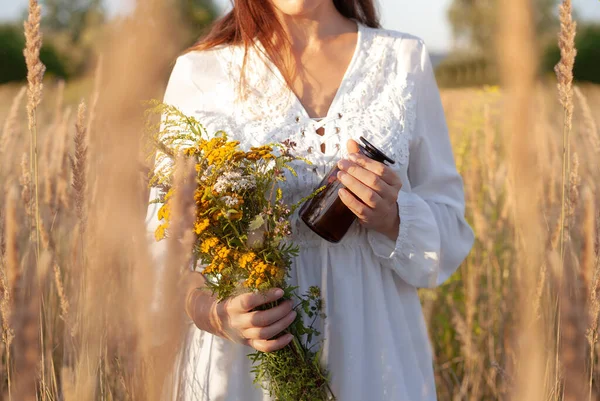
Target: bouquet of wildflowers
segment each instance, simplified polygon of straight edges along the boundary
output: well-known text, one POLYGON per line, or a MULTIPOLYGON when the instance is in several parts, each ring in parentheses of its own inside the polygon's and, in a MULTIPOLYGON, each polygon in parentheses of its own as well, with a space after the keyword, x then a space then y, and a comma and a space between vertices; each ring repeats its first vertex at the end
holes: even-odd
MULTIPOLYGON (((315 351, 310 345, 312 338, 320 333, 310 325, 306 328, 302 318, 302 313, 314 322, 317 316, 324 318, 319 287, 311 287, 307 293, 301 296, 286 281, 293 257, 298 254, 298 248, 289 239, 291 234, 290 217, 297 207, 316 193, 293 205, 286 204, 279 183, 285 180, 284 170, 296 174, 289 163, 299 158, 292 156, 293 143, 269 144, 245 151, 239 148, 239 142, 230 140, 225 132, 219 131, 210 138, 200 123, 171 106, 155 102, 151 111, 165 116, 162 127, 154 137, 161 158, 170 158, 173 162, 178 154, 194 159, 197 186, 194 195, 196 206, 194 228, 196 239, 193 249, 194 264, 202 262, 207 285, 219 302, 245 291, 265 291, 275 287, 284 289, 285 295, 277 302, 262 308, 271 308, 286 299, 295 299, 298 316, 285 332, 294 335, 292 342, 284 348, 273 353, 256 352, 249 355, 253 363, 254 382, 269 391, 271 396, 280 401, 313 401, 334 399, 328 383, 328 374, 319 364, 320 351, 315 351)), ((160 198, 152 201, 162 203, 157 217, 161 222, 155 233, 156 241, 169 237, 169 226, 171 222, 171 202, 177 189, 172 184, 173 169, 168 167, 156 171, 150 181, 150 186, 157 186, 162 189, 160 198)), ((157 159, 159 164, 174 165, 157 159)))

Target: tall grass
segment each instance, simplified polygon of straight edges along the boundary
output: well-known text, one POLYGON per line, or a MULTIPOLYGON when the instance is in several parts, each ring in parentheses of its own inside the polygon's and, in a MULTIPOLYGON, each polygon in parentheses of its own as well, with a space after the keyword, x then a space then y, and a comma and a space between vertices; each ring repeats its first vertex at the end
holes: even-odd
MULTIPOLYGON (((36 53, 41 41, 38 27, 40 8, 33 0, 26 29, 29 76, 26 111, 23 104, 25 89, 15 88, 7 106, 0 142, 0 253, 0 310, 2 337, 0 348, 0 395, 9 401, 162 400, 174 383, 172 369, 184 336, 180 275, 190 243, 176 241, 167 245, 161 269, 148 252, 145 224, 147 164, 143 154, 143 99, 160 98, 177 46, 171 31, 174 22, 165 1, 155 0, 142 3, 126 23, 118 25, 99 50, 92 91, 74 103, 67 96, 70 84, 42 85, 43 68, 36 53)), ((594 400, 600 392, 598 321, 600 309, 600 196, 597 182, 600 142, 598 101, 600 89, 592 86, 570 87, 575 27, 570 18, 570 1, 565 1, 561 9, 563 59, 557 69, 559 89, 538 80, 530 1, 510 0, 503 2, 501 49, 503 87, 447 91, 442 93, 458 166, 465 180, 468 218, 477 233, 476 246, 460 270, 442 288, 420 292, 435 354, 439 400, 594 400)), ((185 238, 189 198, 177 200, 181 236, 185 238)), ((185 182, 187 168, 181 165, 177 178, 185 182)))

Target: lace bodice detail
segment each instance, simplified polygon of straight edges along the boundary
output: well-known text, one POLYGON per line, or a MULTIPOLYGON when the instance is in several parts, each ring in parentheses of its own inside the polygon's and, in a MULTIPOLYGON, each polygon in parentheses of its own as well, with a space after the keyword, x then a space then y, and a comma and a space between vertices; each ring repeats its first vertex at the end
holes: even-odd
MULTIPOLYGON (((327 115, 318 121, 310 117, 296 96, 289 88, 278 69, 258 51, 250 49, 246 63, 244 81, 240 81, 244 52, 241 46, 225 46, 202 52, 192 52, 180 57, 175 68, 189 69, 180 73, 192 80, 196 91, 185 104, 174 104, 187 113, 191 113, 211 132, 224 130, 245 148, 289 140, 296 144, 296 153, 310 161, 311 165, 300 162, 294 164, 298 176, 288 175, 284 190, 289 202, 295 202, 311 192, 336 162, 347 154, 346 141, 351 138, 357 140, 362 135, 396 161, 395 168, 406 178, 410 145, 416 117, 415 71, 419 66, 422 41, 412 36, 396 32, 374 29, 359 24, 356 49, 327 115), (325 130, 322 136, 316 133, 321 127, 325 130)), ((293 224, 295 240, 306 243, 319 239, 295 217, 293 224)), ((164 102, 169 103, 168 92, 164 102)))

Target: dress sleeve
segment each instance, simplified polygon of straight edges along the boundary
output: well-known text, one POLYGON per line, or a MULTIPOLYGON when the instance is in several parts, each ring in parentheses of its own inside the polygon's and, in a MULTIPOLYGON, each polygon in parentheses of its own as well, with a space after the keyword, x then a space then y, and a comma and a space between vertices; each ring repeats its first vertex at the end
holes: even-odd
POLYGON ((430 58, 425 46, 421 41, 420 64, 416 71, 416 119, 409 152, 408 177, 410 185, 404 185, 397 198, 400 220, 399 235, 395 242, 379 232, 369 230, 368 239, 373 250, 382 263, 395 271, 407 283, 416 287, 434 287, 441 284, 453 274, 469 253, 473 245, 474 235, 464 216, 465 208, 463 181, 456 168, 443 109, 430 58))

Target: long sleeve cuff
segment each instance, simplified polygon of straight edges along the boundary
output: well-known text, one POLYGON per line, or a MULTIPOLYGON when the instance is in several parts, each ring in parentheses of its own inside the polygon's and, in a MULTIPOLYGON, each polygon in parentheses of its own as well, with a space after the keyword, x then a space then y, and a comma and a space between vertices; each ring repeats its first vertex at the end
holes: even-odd
POLYGON ((404 281, 416 287, 432 287, 436 285, 439 268, 439 259, 441 246, 440 233, 435 217, 428 203, 416 193, 400 191, 397 200, 400 219, 399 233, 395 242, 383 234, 370 229, 367 234, 369 243, 374 253, 382 262, 397 272, 404 281))

